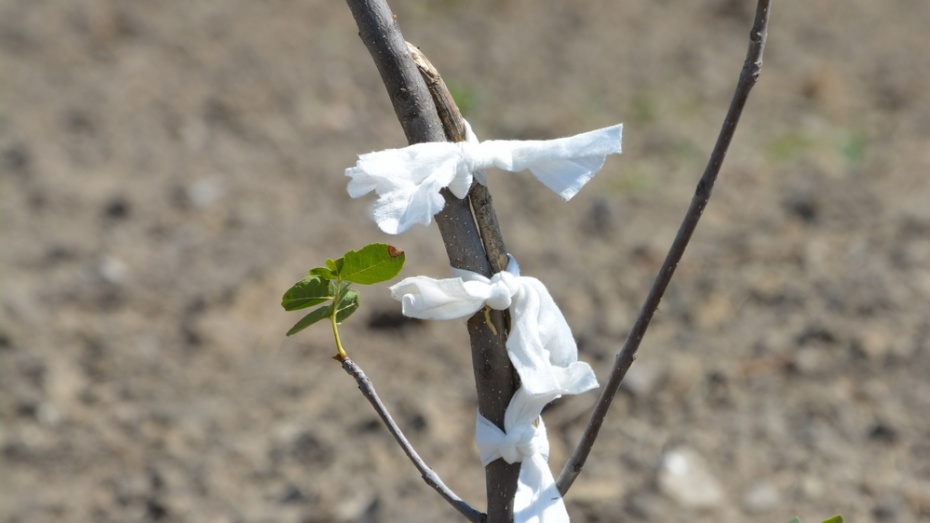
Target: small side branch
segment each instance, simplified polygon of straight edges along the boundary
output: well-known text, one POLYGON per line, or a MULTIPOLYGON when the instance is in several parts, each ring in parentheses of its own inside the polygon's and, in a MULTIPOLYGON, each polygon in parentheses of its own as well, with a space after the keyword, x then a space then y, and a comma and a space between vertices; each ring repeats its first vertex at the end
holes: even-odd
MULTIPOLYGON (((446 135, 449 141, 457 142, 466 141, 465 121, 454 99, 438 71, 416 45, 406 42, 411 56, 424 79, 435 104, 446 135)), ((477 226, 493 273, 497 273, 506 270, 509 259, 489 189, 480 183, 474 182, 470 189, 468 197, 471 204, 477 226)))
POLYGON ((575 450, 563 469, 557 481, 558 490, 565 495, 582 469, 597 437, 610 405, 618 390, 621 382, 634 360, 640 344, 708 202, 715 182, 752 87, 756 82, 761 70, 763 52, 767 34, 770 0, 759 0, 751 33, 749 48, 732 101, 706 168, 697 186, 693 199, 676 236, 630 332, 616 359, 608 380, 603 389, 587 426, 575 450))
POLYGON ((372 405, 392 435, 418 470, 426 483, 433 488, 451 505, 471 522, 480 523, 484 521, 485 515, 469 505, 444 484, 436 472, 429 468, 404 435, 377 394, 371 381, 359 366, 349 358, 343 358, 341 362, 343 369, 356 380, 359 389, 363 395, 372 405))

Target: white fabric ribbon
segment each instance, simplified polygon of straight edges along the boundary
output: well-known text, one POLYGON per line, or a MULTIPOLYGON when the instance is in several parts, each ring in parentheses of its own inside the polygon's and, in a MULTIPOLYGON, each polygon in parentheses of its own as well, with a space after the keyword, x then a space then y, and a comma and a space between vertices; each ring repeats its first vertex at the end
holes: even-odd
POLYGON ((509 463, 522 462, 514 502, 514 523, 560 523, 569 521, 568 514, 548 464, 549 448, 545 426, 540 415, 545 405, 564 394, 578 394, 593 388, 584 382, 572 382, 559 389, 546 394, 530 396, 523 387, 517 390, 506 410, 503 431, 493 423, 479 414, 476 419, 476 440, 482 464, 486 466, 496 459, 503 459, 509 463))
POLYGON ((392 297, 402 302, 403 315, 424 319, 454 319, 468 317, 486 305, 497 310, 511 309, 511 330, 506 345, 510 359, 521 378, 522 385, 529 395, 544 394, 560 388, 562 383, 581 382, 588 386, 587 390, 597 386, 595 375, 587 363, 577 361, 577 346, 567 322, 543 283, 536 278, 519 276, 519 268, 512 256, 507 271, 496 274, 490 279, 473 272, 453 268, 454 278, 438 279, 420 276, 406 278, 390 288, 392 297))
POLYGON ((479 414, 476 420, 476 440, 484 466, 497 459, 503 459, 509 463, 521 462, 518 487, 514 502, 514 523, 555 523, 568 522, 568 515, 548 465, 549 446, 544 425, 540 416, 545 405, 564 394, 578 394, 597 387, 596 377, 588 364, 577 361, 577 347, 567 322, 544 285, 535 278, 520 276, 516 261, 511 257, 507 271, 496 274, 490 279, 469 271, 452 269, 457 277, 439 280, 422 276, 405 279, 391 287, 392 296, 402 302, 403 312, 407 316, 426 319, 452 319, 470 316, 486 305, 497 310, 511 309, 511 331, 506 344, 509 356, 521 379, 521 385, 505 410, 504 431, 479 414))
POLYGON ((384 232, 391 234, 402 233, 416 223, 429 225, 433 216, 443 209, 445 201, 439 190, 446 187, 458 198, 465 198, 474 178, 486 186, 484 170, 493 167, 513 172, 529 169, 542 183, 566 200, 571 199, 602 167, 608 154, 621 154, 622 124, 559 139, 516 141, 492 140, 479 142, 466 121, 467 142, 437 142, 421 143, 398 149, 392 149, 360 155, 356 165, 344 171, 349 178, 348 193, 354 199, 375 190, 379 198, 373 206, 373 218, 384 232))

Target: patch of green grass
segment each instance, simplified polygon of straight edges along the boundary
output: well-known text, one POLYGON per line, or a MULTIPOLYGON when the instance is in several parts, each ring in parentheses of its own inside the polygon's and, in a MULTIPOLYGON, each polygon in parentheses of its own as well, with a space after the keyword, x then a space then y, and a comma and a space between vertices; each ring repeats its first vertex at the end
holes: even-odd
POLYGON ((686 136, 682 136, 675 139, 671 140, 668 146, 668 152, 667 159, 677 164, 689 165, 697 162, 698 166, 707 153, 699 146, 697 142, 686 136))
POLYGON ((640 125, 655 123, 658 119, 658 103, 655 97, 647 92, 640 92, 633 96, 629 107, 628 118, 631 123, 640 125))
POLYGON ((839 142, 839 148, 850 167, 856 168, 861 166, 864 162, 868 138, 866 133, 862 128, 847 130, 841 138, 839 142))
POLYGON ((467 114, 478 107, 481 103, 481 97, 479 92, 474 88, 465 84, 459 84, 448 80, 447 86, 452 96, 463 115, 467 114))
POLYGON ((629 165, 625 167, 619 175, 614 177, 610 177, 607 186, 607 190, 614 193, 625 196, 632 196, 641 195, 650 192, 656 187, 657 183, 655 173, 647 168, 640 166, 629 165))
POLYGON ((799 130, 790 130, 772 139, 766 146, 766 155, 772 163, 779 164, 791 163, 807 160, 822 162, 826 161, 828 165, 835 165, 837 169, 856 170, 865 164, 868 142, 868 136, 864 128, 857 126, 837 128, 816 134, 799 130))
POLYGON ((775 138, 767 147, 767 154, 774 162, 779 163, 793 161, 810 153, 815 148, 815 142, 809 135, 800 131, 791 130, 775 138))

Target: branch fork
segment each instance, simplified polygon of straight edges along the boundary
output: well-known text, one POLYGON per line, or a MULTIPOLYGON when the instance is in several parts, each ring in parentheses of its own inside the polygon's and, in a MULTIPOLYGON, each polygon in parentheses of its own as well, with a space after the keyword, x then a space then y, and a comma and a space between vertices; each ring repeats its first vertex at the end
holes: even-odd
MULTIPOLYGON (((758 0, 747 56, 731 104, 720 131, 717 141, 685 217, 626 341, 621 348, 582 437, 555 484, 561 495, 565 495, 582 469, 622 380, 632 363, 651 320, 705 208, 749 94, 759 75, 767 32, 770 0, 758 0)), ((346 0, 359 26, 359 33, 376 63, 408 140, 412 144, 434 141, 464 141, 467 137, 467 127, 440 76, 419 50, 405 42, 385 0, 346 0)), ((452 267, 488 277, 506 269, 508 257, 487 188, 479 183, 471 184, 467 200, 455 198, 444 188, 441 193, 446 203, 436 217, 452 267)), ((495 427, 504 428, 504 416, 518 383, 506 350, 508 313, 484 309, 476 312, 468 321, 480 415, 495 427)), ((488 464, 486 470, 488 501, 487 515, 477 511, 448 489, 412 448, 377 396, 372 385, 359 367, 348 358, 343 358, 342 367, 355 378, 360 388, 429 485, 470 521, 505 522, 513 520, 513 503, 520 467, 497 458, 488 464)))

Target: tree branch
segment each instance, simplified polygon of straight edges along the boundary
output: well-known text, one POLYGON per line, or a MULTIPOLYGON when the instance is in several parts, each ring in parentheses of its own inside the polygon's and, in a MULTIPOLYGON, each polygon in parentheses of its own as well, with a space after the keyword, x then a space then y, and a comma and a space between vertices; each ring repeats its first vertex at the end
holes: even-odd
MULTIPOLYGON (((438 71, 419 48, 407 42, 412 58, 424 79, 435 104, 448 141, 457 142, 466 141, 465 121, 450 92, 438 71)), ((493 273, 504 271, 508 265, 509 259, 501 232, 489 189, 480 183, 473 182, 468 195, 474 213, 477 226, 493 273)))
MULTIPOLYGON (((359 34, 376 64, 409 143, 445 140, 445 134, 434 103, 424 81, 412 60, 398 26, 385 0, 347 0, 359 29, 359 34)), ((484 314, 480 312, 468 320, 469 332, 479 411, 484 417, 503 428, 504 412, 516 388, 511 364, 506 351, 505 341, 486 325, 484 314)), ((443 189, 446 205, 435 218, 452 266, 491 276, 491 267, 467 199, 459 200, 443 189)), ((511 521, 520 464, 509 464, 497 459, 486 467, 487 519, 491 523, 511 521)))
POLYGON ((437 473, 427 466, 404 435, 377 394, 371 381, 359 366, 349 358, 343 358, 341 362, 343 369, 355 379, 362 394, 370 402, 389 430, 409 458, 420 472, 425 482, 432 487, 451 505, 470 521, 476 523, 484 522, 484 514, 468 505, 443 483, 437 473))
MULTIPOLYGON (((455 142, 464 141, 466 137, 464 120, 450 92, 436 69, 419 49, 408 42, 408 48, 414 61, 425 81, 433 99, 448 140, 455 142)), ((476 223, 493 273, 505 270, 508 258, 488 188, 474 181, 468 195, 475 215, 476 223)), ((502 460, 497 460, 488 465, 486 488, 490 499, 491 494, 499 497, 497 503, 489 503, 490 521, 510 521, 512 517, 512 502, 520 469, 520 463, 509 464, 502 460)), ((491 321, 496 327, 493 334, 504 346, 509 335, 510 312, 487 309, 488 315, 476 314, 467 324, 473 339, 487 336, 487 329, 482 327, 484 322, 491 321)), ((476 386, 480 387, 507 382, 479 378, 478 369, 491 373, 511 372, 511 383, 516 383, 519 378, 513 370, 508 356, 502 368, 488 367, 487 362, 500 355, 479 353, 473 351, 473 363, 476 374, 476 386)), ((497 393, 499 401, 507 397, 508 405, 513 392, 495 389, 490 397, 497 393)), ((493 408, 499 408, 501 404, 495 404, 493 408)))
POLYGON ((763 50, 766 41, 770 0, 758 0, 753 28, 750 33, 750 44, 735 92, 714 148, 683 221, 648 295, 626 340, 615 360, 614 366, 598 400, 589 422, 575 450, 560 474, 556 485, 564 496, 582 469, 597 437, 611 403, 623 378, 635 359, 636 353, 664 293, 679 263, 706 206, 751 89, 755 84, 761 71, 763 50))

